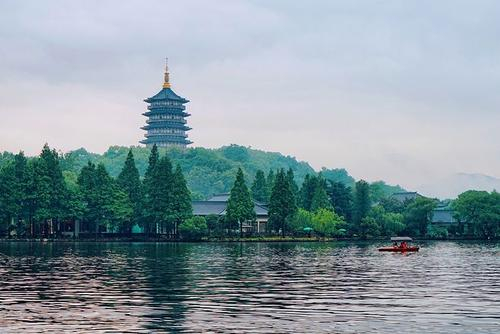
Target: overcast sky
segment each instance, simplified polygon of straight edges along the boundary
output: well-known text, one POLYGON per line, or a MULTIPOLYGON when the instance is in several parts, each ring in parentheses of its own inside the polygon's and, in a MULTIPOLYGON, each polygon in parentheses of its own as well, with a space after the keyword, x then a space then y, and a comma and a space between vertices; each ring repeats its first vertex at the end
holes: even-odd
POLYGON ((101 153, 112 145, 137 145, 143 134, 145 104, 142 100, 161 90, 165 55, 169 57, 174 92, 192 101, 188 104, 190 133, 195 146, 216 147, 233 143, 270 151, 278 151, 309 162, 316 168, 346 168, 354 176, 372 181, 380 179, 412 188, 458 172, 481 173, 500 178, 500 1, 397 1, 294 1, 246 0, 188 1, 33 1, 1 0, 0 8, 0 151, 24 151, 29 154, 37 154, 45 142, 64 151, 83 147, 101 153))

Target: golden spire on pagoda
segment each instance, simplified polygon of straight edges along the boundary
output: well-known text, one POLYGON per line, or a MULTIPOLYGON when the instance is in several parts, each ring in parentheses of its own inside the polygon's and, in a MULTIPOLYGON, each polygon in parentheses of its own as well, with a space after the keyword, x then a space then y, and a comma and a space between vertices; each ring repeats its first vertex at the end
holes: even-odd
POLYGON ((171 86, 170 82, 169 81, 168 61, 168 56, 166 59, 165 71, 164 75, 164 79, 163 88, 170 88, 171 86))

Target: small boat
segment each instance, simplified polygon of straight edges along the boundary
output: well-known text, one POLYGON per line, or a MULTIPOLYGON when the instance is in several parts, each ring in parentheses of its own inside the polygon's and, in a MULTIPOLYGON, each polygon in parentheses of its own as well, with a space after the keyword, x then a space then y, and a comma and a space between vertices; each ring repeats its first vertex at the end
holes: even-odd
POLYGON ((408 237, 392 237, 391 240, 394 243, 393 246, 390 246, 378 248, 379 251, 384 252, 415 252, 419 251, 419 247, 417 246, 409 246, 408 243, 412 241, 412 238, 408 237), (399 246, 398 242, 400 242, 399 246))

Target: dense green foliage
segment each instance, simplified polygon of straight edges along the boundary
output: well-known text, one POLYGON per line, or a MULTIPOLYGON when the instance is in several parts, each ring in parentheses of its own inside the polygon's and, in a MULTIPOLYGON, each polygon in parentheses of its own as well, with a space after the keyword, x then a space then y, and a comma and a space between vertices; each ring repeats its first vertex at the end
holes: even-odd
POLYGON ((354 200, 354 209, 353 220, 351 225, 351 229, 355 232, 359 233, 363 235, 362 229, 362 225, 363 221, 368 214, 371 207, 370 192, 369 184, 365 180, 361 180, 355 183, 354 200))
POLYGON ((141 226, 147 235, 161 234, 172 237, 182 234, 185 239, 194 240, 204 237, 216 238, 243 234, 243 221, 250 232, 255 224, 254 200, 268 206, 269 221, 264 234, 285 236, 350 237, 369 238, 399 235, 436 238, 460 237, 495 238, 500 237, 500 196, 497 192, 469 191, 462 194, 453 202, 440 203, 436 200, 422 197, 402 203, 389 195, 402 190, 399 186, 389 186, 382 182, 354 181, 345 170, 323 170, 317 174, 306 164, 276 153, 268 153, 233 145, 214 150, 198 148, 183 150, 172 149, 168 150, 112 147, 103 155, 91 154, 82 149, 63 155, 45 145, 39 157, 27 158, 21 153, 15 155, 7 153, 0 155, 0 235, 35 237, 61 236, 63 222, 78 220, 86 231, 97 236, 103 232, 116 232, 129 235, 141 226), (213 193, 231 191, 225 219, 220 216, 207 216, 204 220, 192 219, 191 196, 193 188, 197 193, 194 198, 206 197, 213 193), (432 216, 437 204, 441 209, 454 210, 457 223, 446 224, 432 224, 432 216))
POLYGON ((353 196, 351 187, 349 187, 340 182, 336 182, 328 181, 327 186, 327 193, 330 199, 330 201, 335 212, 342 216, 347 221, 352 221, 353 203, 353 196))
POLYGON ((133 212, 132 219, 122 228, 131 234, 132 226, 140 223, 140 219, 142 215, 143 203, 142 187, 138 170, 136 167, 132 151, 130 150, 122 170, 118 176, 117 181, 118 185, 125 194, 127 194, 129 200, 132 206, 133 212))
POLYGON ((491 238, 500 236, 500 194, 496 192, 489 193, 485 191, 468 191, 461 194, 453 204, 456 213, 456 217, 459 221, 459 228, 457 232, 462 234, 485 238, 491 238))
POLYGON ((149 228, 148 233, 177 233, 176 227, 182 221, 191 216, 191 197, 180 167, 173 172, 169 159, 165 156, 159 159, 157 148, 153 148, 145 182, 141 182, 132 151, 129 151, 117 179, 113 178, 102 163, 96 165, 89 161, 81 169, 78 174, 63 172, 61 167, 63 159, 57 152, 45 145, 40 155, 28 161, 21 152, 0 169, 0 232, 5 235, 12 235, 11 231, 15 231, 18 236, 35 237, 60 236, 65 231, 61 224, 67 222, 80 221, 84 230, 97 235, 103 232, 118 232, 130 234, 134 225, 141 224, 149 228))
POLYGON ((430 224, 432 213, 436 206, 436 200, 431 199, 422 197, 420 197, 408 204, 404 212, 404 220, 407 230, 413 235, 422 237, 426 236, 428 227, 430 224))
POLYGON ((243 224, 248 221, 253 221, 257 217, 254 208, 254 203, 245 182, 243 171, 239 168, 237 172, 235 181, 230 193, 226 211, 226 222, 229 229, 234 229, 235 225, 239 228, 241 238, 243 235, 243 224))
POLYGON ((205 236, 208 234, 208 229, 206 219, 203 217, 192 217, 185 220, 179 225, 179 232, 182 238, 186 240, 195 241, 201 240, 205 236))
POLYGON ((261 203, 267 203, 269 196, 269 189, 264 172, 262 170, 258 170, 255 175, 255 178, 252 184, 251 189, 253 199, 261 203))
MULTIPOLYGON (((298 161, 293 157, 283 155, 279 153, 266 152, 236 145, 230 145, 218 149, 190 148, 184 150, 173 148, 160 150, 161 155, 167 153, 173 165, 180 165, 194 199, 206 199, 217 193, 226 193, 231 189, 237 169, 242 168, 246 179, 250 181, 259 169, 265 173, 282 169, 293 171, 296 184, 300 186, 307 174, 314 175, 314 169, 307 163, 298 161)), ((132 151, 140 176, 144 177, 149 164, 148 160, 151 149, 143 147, 126 147, 112 146, 103 155, 91 153, 82 148, 60 156, 60 165, 63 172, 72 173, 75 180, 79 172, 89 161, 97 165, 102 163, 112 177, 117 177, 121 171, 130 150, 132 151)), ((321 172, 324 179, 335 182, 340 182, 349 187, 353 187, 355 180, 343 169, 323 169, 321 172)), ((0 155, 0 167, 14 160, 14 154, 6 152, 0 155)), ((386 185, 382 182, 376 182, 381 184, 384 194, 390 195, 394 189, 403 190, 398 186, 394 187, 386 185)), ((267 203, 271 192, 273 173, 266 178, 267 190, 267 203)))
MULTIPOLYGON (((295 172, 296 181, 300 184, 306 174, 314 173, 313 169, 305 162, 299 162, 295 158, 277 153, 265 152, 235 145, 230 145, 218 149, 190 148, 183 150, 174 148, 160 149, 160 154, 167 153, 172 163, 180 165, 183 171, 193 198, 198 199, 208 198, 214 194, 229 192, 233 184, 234 178, 238 168, 242 168, 246 179, 252 179, 259 169, 263 171, 276 170, 282 168, 291 168, 295 172)), ((129 150, 131 149, 138 169, 141 176, 145 175, 148 165, 148 160, 150 149, 142 147, 135 147, 131 148, 112 146, 102 155, 90 153, 83 149, 76 150, 65 154, 61 162, 62 169, 76 173, 89 161, 96 163, 103 163, 112 176, 117 176, 120 172, 129 150)))
POLYGON ((280 169, 277 173, 272 190, 269 206, 269 226, 270 230, 279 233, 283 236, 287 233, 288 227, 291 219, 297 210, 295 194, 294 193, 294 187, 290 184, 291 178, 285 173, 284 169, 280 169))

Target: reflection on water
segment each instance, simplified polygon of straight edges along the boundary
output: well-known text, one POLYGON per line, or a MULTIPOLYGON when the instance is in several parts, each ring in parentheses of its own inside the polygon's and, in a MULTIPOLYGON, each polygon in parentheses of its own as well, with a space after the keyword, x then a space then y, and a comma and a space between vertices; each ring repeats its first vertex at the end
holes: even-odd
POLYGON ((190 332, 214 331, 221 332, 247 331, 258 332, 350 332, 477 333, 500 332, 500 243, 464 243, 438 242, 425 244, 419 253, 402 255, 378 253, 376 243, 207 243, 203 244, 135 243, 0 243, 0 332, 60 332, 73 331, 158 332, 167 331, 190 332))

